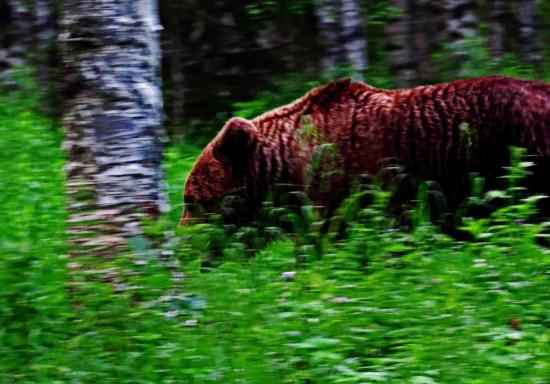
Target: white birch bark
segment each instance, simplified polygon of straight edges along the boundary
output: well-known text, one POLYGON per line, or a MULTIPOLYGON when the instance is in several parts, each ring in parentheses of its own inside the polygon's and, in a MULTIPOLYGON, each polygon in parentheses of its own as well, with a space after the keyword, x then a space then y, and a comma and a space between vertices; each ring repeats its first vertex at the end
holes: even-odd
POLYGON ((479 19, 477 13, 477 5, 475 0, 444 0, 443 5, 445 13, 447 38, 452 48, 456 54, 457 58, 462 59, 468 59, 468 54, 466 48, 467 40, 479 35, 479 19))
POLYGON ((321 72, 328 73, 335 68, 342 66, 350 66, 353 70, 353 77, 357 80, 362 80, 364 72, 368 69, 367 48, 367 40, 364 33, 363 22, 361 15, 361 9, 359 0, 319 0, 316 4, 316 12, 318 24, 319 35, 323 52, 321 56, 321 72))
POLYGON ((362 16, 361 15, 361 9, 359 0, 341 0, 341 38, 345 54, 345 60, 350 64, 354 71, 354 76, 356 80, 362 80, 364 74, 368 67, 367 48, 367 40, 364 33, 362 16))
POLYGON ((391 6, 401 11, 400 17, 390 21, 386 27, 388 54, 390 65, 390 69, 394 76, 398 86, 403 87, 409 87, 415 84, 417 74, 414 39, 414 33, 412 19, 412 5, 410 0, 392 0, 390 3, 391 6))
POLYGON ((324 73, 328 72, 336 67, 341 61, 341 49, 339 41, 339 17, 339 0, 321 0, 317 2, 316 11, 318 22, 319 35, 321 42, 323 52, 321 58, 321 71, 324 73))
POLYGON ((65 146, 69 157, 67 168, 67 191, 69 202, 70 235, 73 245, 83 247, 82 251, 106 254, 112 254, 120 249, 128 238, 141 233, 141 220, 144 215, 154 216, 167 208, 162 186, 163 175, 161 168, 163 130, 161 125, 162 109, 159 74, 160 51, 158 34, 160 29, 156 0, 65 0, 62 7, 62 33, 60 37, 65 68, 66 105, 64 119, 66 134, 65 146))

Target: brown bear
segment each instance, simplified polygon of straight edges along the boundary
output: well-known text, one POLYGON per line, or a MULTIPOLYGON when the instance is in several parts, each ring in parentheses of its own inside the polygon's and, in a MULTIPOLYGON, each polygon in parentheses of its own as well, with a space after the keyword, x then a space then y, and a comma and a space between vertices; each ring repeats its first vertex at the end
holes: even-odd
MULTIPOLYGON (((269 191, 276 193, 291 190, 302 191, 316 204, 327 207, 329 213, 342 202, 355 178, 362 174, 377 174, 389 161, 404 166, 405 172, 421 179, 436 181, 447 197, 449 209, 454 209, 469 193, 468 177, 471 172, 495 179, 501 174, 509 156, 509 146, 522 146, 543 164, 546 171, 550 157, 550 83, 503 77, 483 77, 409 89, 388 90, 375 88, 363 83, 340 80, 315 88, 294 102, 249 120, 237 117, 231 118, 200 155, 187 180, 184 193, 185 209, 180 223, 186 224, 208 212, 217 212, 223 199, 229 196, 239 196, 244 203, 240 209, 241 218, 249 218, 269 191), (322 171, 311 171, 316 167, 322 171)), ((542 180, 543 192, 549 192, 550 181, 542 180)))

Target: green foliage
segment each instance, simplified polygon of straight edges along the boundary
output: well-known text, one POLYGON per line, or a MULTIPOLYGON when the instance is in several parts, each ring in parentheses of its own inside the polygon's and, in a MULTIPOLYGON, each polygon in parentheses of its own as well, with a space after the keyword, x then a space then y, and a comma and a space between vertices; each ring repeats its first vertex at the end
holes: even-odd
POLYGON ((37 106, 37 89, 29 79, 29 75, 21 70, 14 82, 18 88, 8 93, 3 89, 0 94, 0 197, 2 217, 0 227, 0 382, 18 382, 16 374, 26 375, 35 373, 45 381, 49 372, 55 371, 56 355, 48 356, 48 351, 55 351, 61 341, 60 331, 62 331, 70 309, 67 305, 64 283, 65 273, 64 263, 65 219, 62 170, 63 160, 60 148, 61 144, 60 132, 56 131, 52 122, 39 116, 33 111, 37 106))
POLYGON ((276 17, 278 13, 283 14, 287 13, 292 14, 303 15, 307 9, 312 7, 313 3, 311 0, 293 0, 289 1, 257 0, 253 2, 249 2, 245 7, 246 12, 250 17, 257 18, 261 18, 276 17))
POLYGON ((187 174, 181 170, 190 170, 194 162, 200 153, 199 149, 188 144, 181 144, 167 149, 164 154, 166 162, 165 170, 166 178, 171 181, 166 185, 168 194, 169 202, 172 209, 164 219, 170 220, 170 225, 179 221, 183 200, 182 188, 187 174))
POLYGON ((457 48, 450 45, 444 45, 442 50, 433 55, 433 60, 441 81, 450 81, 459 78, 468 78, 493 75, 499 75, 530 79, 536 78, 535 74, 535 70, 532 66, 519 62, 512 53, 505 53, 501 60, 493 60, 490 55, 487 46, 487 40, 483 37, 473 37, 466 40, 463 46, 459 47, 462 51, 462 57, 457 56, 456 52, 457 48))
MULTIPOLYGON (((237 236, 222 238, 225 256, 218 267, 206 274, 201 273, 197 258, 219 232, 213 224, 183 229, 175 250, 186 274, 184 294, 201 304, 199 310, 182 312, 180 321, 188 327, 175 344, 185 345, 187 374, 198 382, 339 383, 394 382, 419 383, 543 383, 547 378, 548 334, 546 330, 548 298, 544 273, 548 266, 548 250, 537 245, 535 239, 543 230, 543 225, 526 223, 524 219, 533 213, 533 198, 511 199, 509 205, 486 219, 467 219, 465 228, 477 239, 472 242, 458 242, 442 234, 426 221, 427 214, 417 214, 415 230, 408 232, 398 231, 383 215, 391 195, 375 187, 358 192, 344 202, 334 221, 346 223, 345 234, 319 244, 321 219, 305 205, 301 216, 294 216, 296 232, 279 238, 250 259, 243 256, 244 245, 237 236), (375 203, 364 209, 358 203, 367 193, 375 203), (314 246, 318 252, 309 253, 314 246)), ((520 161, 520 153, 515 153, 508 187, 503 194, 512 196, 517 189, 517 180, 529 165, 520 161)))
POLYGON ((271 80, 274 85, 272 89, 260 92, 258 96, 254 100, 242 102, 236 102, 234 105, 234 114, 246 118, 252 118, 270 110, 287 104, 302 96, 311 89, 325 83, 329 79, 307 79, 303 76, 299 74, 293 74, 283 78, 271 80))
POLYGON ((264 227, 243 228, 232 234, 213 222, 175 230, 181 210, 181 186, 199 151, 190 145, 167 149, 166 170, 173 211, 150 229, 151 239, 139 236, 131 241, 131 251, 113 260, 85 258, 70 261, 71 273, 65 271, 64 203, 61 170, 63 161, 59 136, 50 122, 33 112, 32 85, 23 83, 20 90, 0 97, 0 181, 4 220, 0 232, 0 381, 32 383, 336 383, 544 383, 548 381, 550 345, 548 330, 548 249, 537 245, 536 239, 545 229, 544 225, 525 221, 533 212, 535 198, 524 198, 517 181, 528 172, 529 164, 521 161, 521 152, 514 152, 506 191, 478 192, 481 200, 501 193, 509 204, 487 218, 465 220, 465 228, 476 240, 462 243, 442 234, 428 222, 426 208, 420 198, 413 231, 398 231, 384 213, 392 195, 375 184, 367 189, 358 188, 338 211, 328 235, 323 235, 323 219, 307 200, 299 212, 280 210, 266 202, 264 227), (207 273, 201 272, 201 262, 215 243, 221 254, 217 265, 207 273), (275 225, 278 220, 293 226, 293 232, 287 233, 275 225), (117 271, 115 281, 100 279, 108 271, 117 271), (367 196, 373 203, 365 208, 360 202, 367 196))

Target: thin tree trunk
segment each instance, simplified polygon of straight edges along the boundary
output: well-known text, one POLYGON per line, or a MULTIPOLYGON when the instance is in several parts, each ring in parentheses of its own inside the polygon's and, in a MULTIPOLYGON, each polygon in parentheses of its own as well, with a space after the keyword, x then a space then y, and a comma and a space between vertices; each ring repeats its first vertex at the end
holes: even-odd
POLYGON ((6 20, 4 26, 8 32, 4 35, 0 55, 0 72, 9 73, 14 66, 25 65, 31 65, 35 71, 38 84, 45 95, 43 105, 48 107, 49 112, 55 112, 57 104, 51 101, 57 99, 55 93, 57 89, 51 82, 51 70, 59 64, 54 62, 55 56, 55 24, 52 0, 5 0, 0 11, 4 10, 8 13, 1 18, 6 20))
POLYGON ((489 46, 492 57, 497 60, 500 60, 505 50, 505 34, 506 30, 505 25, 505 19, 507 12, 507 2, 504 0, 494 0, 490 2, 489 17, 489 46))
POLYGON ((221 44, 220 48, 224 54, 241 54, 245 49, 246 44, 244 39, 242 26, 239 26, 237 15, 237 10, 235 9, 225 1, 221 2, 216 2, 218 9, 221 13, 219 17, 219 22, 217 26, 220 33, 219 40, 221 44))
POLYGON ((531 64, 535 64, 539 63, 542 57, 537 39, 537 36, 535 28, 535 17, 536 9, 534 0, 519 0, 517 3, 516 15, 519 26, 518 45, 519 43, 518 51, 519 57, 525 62, 531 64))
POLYGON ((444 0, 443 4, 446 16, 446 25, 447 37, 453 50, 456 54, 458 59, 468 59, 467 46, 467 41, 472 38, 479 35, 479 21, 477 13, 477 5, 475 0, 444 0))
POLYGON ((443 20, 440 16, 437 5, 433 2, 418 0, 412 0, 412 10, 411 14, 414 46, 415 50, 414 54, 414 58, 416 69, 416 80, 413 85, 420 83, 433 83, 436 79, 436 75, 433 70, 433 65, 431 57, 432 53, 436 52, 439 47, 443 20))
POLYGON ((345 56, 345 60, 352 66, 355 80, 363 80, 363 73, 368 69, 367 48, 367 40, 364 34, 364 30, 362 20, 361 9, 359 0, 341 0, 341 40, 343 45, 345 56))
POLYGON ((316 12, 318 20, 319 37, 320 37, 322 47, 321 66, 321 73, 327 73, 334 69, 341 61, 341 49, 339 39, 339 13, 340 9, 339 4, 339 0, 319 0, 319 1, 316 7, 316 12))
POLYGON ((218 15, 216 22, 211 27, 211 31, 217 35, 213 40, 213 45, 206 49, 208 54, 212 54, 218 58, 214 64, 213 81, 212 85, 216 87, 222 86, 222 92, 234 99, 245 98, 248 94, 248 90, 242 86, 245 82, 250 81, 254 66, 252 61, 246 60, 246 55, 251 49, 251 40, 247 34, 246 24, 242 18, 244 5, 239 1, 236 5, 223 1, 215 1, 215 9, 218 15))
POLYGON ((396 80, 397 85, 403 87, 409 87, 415 83, 417 76, 417 63, 416 63, 413 27, 412 20, 412 4, 411 0, 391 0, 391 6, 401 11, 401 16, 388 23, 387 28, 388 53, 390 64, 390 69, 396 80))
POLYGON ((6 61, 10 67, 25 64, 27 55, 31 52, 33 29, 33 20, 32 9, 26 1, 22 0, 8 0, 8 4, 10 9, 10 14, 12 33, 11 43, 7 53, 6 61))
POLYGON ((317 15, 319 35, 321 42, 323 52, 321 58, 321 73, 328 73, 340 66, 350 66, 353 71, 353 77, 359 80, 363 79, 363 73, 368 69, 367 50, 367 40, 364 34, 363 22, 361 15, 361 9, 359 0, 319 0, 315 9, 317 15))
POLYGON ((70 234, 75 253, 82 252, 111 255, 118 251, 128 238, 141 233, 141 218, 146 215, 154 217, 167 207, 162 187, 163 175, 161 169, 163 131, 161 125, 162 99, 160 90, 159 69, 160 52, 158 38, 159 25, 156 0, 65 0, 62 6, 62 52, 65 66, 66 106, 64 121, 66 132, 65 146, 69 157, 67 168, 67 189, 69 208, 70 234))

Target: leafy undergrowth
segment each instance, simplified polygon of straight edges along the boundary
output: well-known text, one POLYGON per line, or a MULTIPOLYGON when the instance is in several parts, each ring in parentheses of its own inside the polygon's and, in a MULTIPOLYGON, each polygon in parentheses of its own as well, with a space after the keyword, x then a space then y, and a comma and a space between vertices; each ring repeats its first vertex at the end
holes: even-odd
POLYGON ((373 191, 374 205, 359 210, 351 197, 339 214, 347 229, 330 240, 319 235, 320 220, 311 208, 304 207, 300 216, 268 210, 293 222, 296 231, 288 236, 276 226, 243 229, 228 238, 219 226, 206 224, 175 231, 181 210, 181 190, 184 178, 199 150, 189 145, 167 150, 168 191, 174 210, 150 229, 154 239, 136 238, 131 243, 133 250, 109 263, 120 271, 124 290, 114 293, 114 285, 89 276, 68 275, 65 266, 64 203, 60 136, 49 121, 33 113, 32 88, 27 85, 20 91, 0 96, 0 180, 3 217, 0 234, 0 382, 13 383, 386 383, 432 384, 437 383, 545 383, 549 382, 550 327, 549 258, 547 249, 537 245, 535 238, 544 227, 524 220, 533 210, 534 199, 512 202, 489 218, 466 221, 466 228, 477 241, 460 242, 442 234, 417 214, 415 231, 397 231, 382 213, 388 197, 383 191, 373 191), (214 247, 224 254, 209 272, 201 272, 201 262, 214 247), (259 249, 254 255, 246 251, 252 247, 259 249))
POLYGON ((168 181, 167 186, 168 197, 171 209, 164 218, 169 221, 168 226, 176 226, 179 221, 181 215, 183 199, 183 186, 187 175, 199 154, 201 150, 191 144, 184 143, 177 147, 171 147, 166 149, 164 154, 165 158, 165 173, 168 181))
MULTIPOLYGON (((359 211, 351 197, 340 215, 347 224, 346 236, 338 240, 319 242, 315 214, 306 214, 299 227, 305 230, 298 235, 283 236, 247 260, 244 250, 250 242, 250 228, 225 239, 218 227, 205 225, 184 230, 176 249, 185 270, 183 305, 171 313, 187 334, 179 341, 189 353, 180 363, 186 367, 185 372, 199 382, 294 383, 543 383, 549 380, 549 335, 548 250, 537 246, 535 237, 543 231, 544 225, 526 223, 524 219, 532 213, 536 197, 520 201, 499 210, 490 218, 468 220, 465 228, 477 241, 459 242, 442 234, 417 214, 417 228, 411 232, 396 231, 381 212, 388 195, 374 190, 375 205, 359 211), (220 242, 225 255, 221 264, 208 273, 200 273, 197 259, 212 242, 220 242)), ((511 174, 521 173, 518 165, 511 174)))
POLYGON ((31 364, 55 364, 55 358, 47 358, 50 347, 54 351, 61 346, 60 332, 65 326, 66 315, 72 311, 65 299, 64 278, 64 262, 61 257, 64 253, 64 197, 62 187, 62 175, 61 134, 55 131, 53 123, 33 112, 37 105, 33 96, 38 92, 33 85, 20 79, 20 86, 18 90, 0 94, 0 203, 1 210, 0 229, 0 382, 19 382, 19 372, 33 372, 24 368, 31 364))

